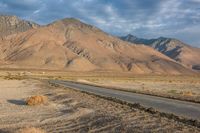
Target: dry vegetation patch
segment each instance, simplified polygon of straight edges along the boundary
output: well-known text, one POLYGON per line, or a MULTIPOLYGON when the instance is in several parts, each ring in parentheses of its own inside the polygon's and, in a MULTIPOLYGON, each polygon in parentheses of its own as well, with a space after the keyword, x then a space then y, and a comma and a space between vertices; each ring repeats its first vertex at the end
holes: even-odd
POLYGON ((21 129, 15 133, 47 133, 43 130, 38 128, 30 127, 29 128, 25 128, 21 129))
POLYGON ((4 76, 4 79, 9 80, 22 80, 26 78, 26 77, 23 73, 23 75, 20 73, 15 74, 7 73, 8 74, 4 76))
POLYGON ((48 102, 48 98, 45 96, 39 95, 37 96, 32 96, 26 99, 26 104, 31 106, 44 104, 48 102))
POLYGON ((184 96, 191 97, 193 96, 193 93, 190 91, 184 91, 186 92, 182 92, 180 93, 184 96))

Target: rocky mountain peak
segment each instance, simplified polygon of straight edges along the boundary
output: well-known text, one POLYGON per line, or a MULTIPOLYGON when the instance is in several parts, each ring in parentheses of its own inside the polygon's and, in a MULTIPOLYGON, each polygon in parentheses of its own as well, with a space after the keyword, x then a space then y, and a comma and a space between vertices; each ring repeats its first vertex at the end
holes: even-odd
POLYGON ((4 22, 5 24, 5 22, 10 24, 12 26, 18 24, 20 20, 19 19, 19 18, 15 16, 1 15, 0 16, 0 22, 3 23, 4 22))
POLYGON ((70 30, 74 29, 78 29, 83 31, 85 30, 100 31, 101 31, 101 30, 91 25, 85 23, 75 18, 66 18, 56 21, 53 22, 47 25, 47 26, 51 26, 61 29, 59 30, 63 30, 65 31, 66 29, 70 29, 70 30))
POLYGON ((137 39, 137 37, 131 34, 129 34, 120 38, 122 38, 122 39, 126 41, 131 41, 129 40, 133 41, 137 39))
POLYGON ((8 35, 17 33, 26 31, 30 29, 39 27, 39 25, 35 23, 28 21, 22 20, 15 16, 4 15, 0 15, 0 36, 3 37, 1 36, 6 36, 8 35))

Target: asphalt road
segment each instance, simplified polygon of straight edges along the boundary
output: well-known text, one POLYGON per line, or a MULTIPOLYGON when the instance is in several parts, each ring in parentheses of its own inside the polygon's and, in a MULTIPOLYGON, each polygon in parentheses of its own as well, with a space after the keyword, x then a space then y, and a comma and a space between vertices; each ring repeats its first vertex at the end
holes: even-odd
POLYGON ((162 112, 171 113, 175 114, 175 115, 184 117, 192 119, 200 120, 200 104, 196 103, 189 102, 176 100, 172 99, 158 97, 141 94, 134 93, 130 92, 126 92, 117 90, 109 89, 102 87, 96 87, 91 85, 87 85, 79 83, 77 83, 66 81, 54 80, 52 80, 49 82, 59 84, 64 86, 70 88, 87 92, 96 94, 97 95, 103 96, 116 98, 130 103, 139 103, 144 106, 147 107, 153 107, 153 108, 162 112))

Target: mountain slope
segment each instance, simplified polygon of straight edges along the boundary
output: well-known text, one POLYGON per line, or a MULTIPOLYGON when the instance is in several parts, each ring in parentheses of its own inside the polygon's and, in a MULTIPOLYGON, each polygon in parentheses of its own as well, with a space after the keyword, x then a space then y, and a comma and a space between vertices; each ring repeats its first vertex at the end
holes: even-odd
POLYGON ((26 31, 30 29, 38 27, 39 25, 35 23, 19 19, 19 18, 15 16, 1 15, 0 16, 0 37, 9 35, 17 33, 26 31))
POLYGON ((161 37, 156 39, 148 39, 138 38, 134 36, 129 34, 129 35, 120 38, 123 40, 134 43, 135 44, 144 44, 152 47, 158 51, 179 62, 190 68, 194 69, 195 70, 200 70, 200 48, 195 48, 184 43, 176 39, 168 38, 161 37))
POLYGON ((15 35, 4 38, 0 41, 0 57, 1 67, 20 68, 48 69, 60 70, 77 71, 95 71, 99 70, 122 71, 128 71, 139 74, 157 73, 158 74, 188 74, 192 71, 188 69, 164 55, 151 48, 146 46, 132 45, 115 37, 109 35, 97 28, 93 26, 83 23, 78 20, 71 18, 57 21, 45 26, 19 33, 15 35))

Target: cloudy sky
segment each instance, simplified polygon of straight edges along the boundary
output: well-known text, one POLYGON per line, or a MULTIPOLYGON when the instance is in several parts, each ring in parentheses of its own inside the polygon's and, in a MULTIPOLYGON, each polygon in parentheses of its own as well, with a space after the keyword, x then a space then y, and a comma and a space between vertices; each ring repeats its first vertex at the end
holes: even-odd
POLYGON ((46 24, 58 19, 69 17, 77 18, 87 23, 94 25, 111 34, 119 36, 129 34, 129 33, 135 35, 139 37, 148 38, 155 38, 161 36, 171 37, 179 39, 195 46, 200 47, 200 0, 0 0, 0 14, 9 14, 16 15, 24 19, 31 20, 36 22, 40 24, 46 24))

